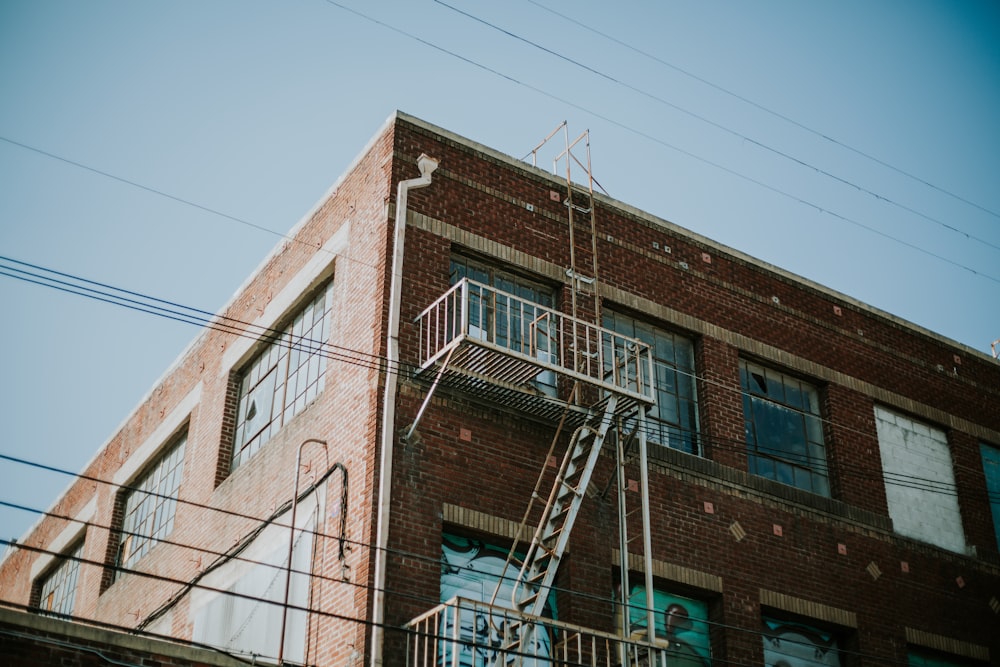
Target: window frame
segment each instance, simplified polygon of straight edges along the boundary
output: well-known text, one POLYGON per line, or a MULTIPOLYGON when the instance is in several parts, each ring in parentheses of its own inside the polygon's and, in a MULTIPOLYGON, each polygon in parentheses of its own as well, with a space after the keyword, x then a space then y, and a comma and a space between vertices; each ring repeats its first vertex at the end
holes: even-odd
MULTIPOLYGON (((499 263, 456 252, 449 257, 449 285, 454 285, 464 278, 483 284, 544 309, 555 311, 558 293, 557 288, 538 279, 527 276, 499 263)), ((470 305, 469 324, 471 336, 485 340, 494 328, 494 320, 499 324, 495 326, 496 344, 521 353, 530 353, 519 344, 519 335, 532 313, 524 312, 513 318, 503 316, 509 313, 508 305, 498 302, 480 307, 473 302, 482 298, 480 291, 470 289, 469 297, 470 305), (480 312, 492 319, 486 323, 476 319, 480 312), (515 325, 515 329, 510 330, 504 325, 505 321, 515 325)), ((555 372, 543 369, 532 381, 533 386, 547 396, 554 397, 558 395, 558 382, 555 372)), ((555 332, 548 332, 547 336, 539 336, 539 347, 535 352, 539 359, 552 363, 558 363, 558 350, 554 340, 555 332)))
POLYGON ((82 554, 85 540, 82 536, 61 552, 53 564, 37 577, 33 587, 36 592, 33 596, 38 601, 33 607, 41 614, 51 616, 64 617, 71 616, 75 605, 82 554), (56 604, 44 608, 46 598, 55 601, 55 594, 62 592, 56 604), (52 586, 51 591, 46 591, 51 582, 52 586))
POLYGON ((186 426, 182 431, 170 439, 169 443, 149 464, 133 483, 122 489, 119 501, 122 513, 118 528, 112 582, 135 565, 159 543, 172 533, 174 526, 180 487, 182 483, 188 431, 186 426))
POLYGON ((328 345, 332 330, 333 292, 334 280, 330 278, 314 289, 293 309, 282 326, 273 328, 260 342, 253 353, 234 376, 234 423, 228 472, 232 472, 248 461, 289 422, 322 394, 325 387, 329 356, 324 350, 328 345), (265 418, 255 422, 266 411, 265 418))
POLYGON ((987 465, 1000 465, 1000 447, 984 442, 980 442, 980 457, 982 465, 988 503, 990 508, 993 526, 998 549, 1000 549, 1000 474, 996 479, 995 488, 991 488, 991 479, 995 479, 987 472, 987 465))
POLYGON ((739 369, 744 422, 744 436, 748 460, 748 471, 752 474, 825 497, 832 497, 826 438, 819 385, 769 365, 763 364, 751 359, 741 358, 739 369), (765 424, 771 428, 780 427, 788 433, 793 425, 796 439, 791 447, 774 448, 775 444, 784 445, 785 441, 776 444, 778 433, 772 431, 761 432, 765 424), (803 451, 794 451, 796 442, 803 451), (761 440, 767 441, 761 448, 761 440))
MULTIPOLYGON (((761 609, 760 618, 763 657, 766 664, 790 664, 785 658, 794 660, 806 658, 788 653, 789 648, 817 652, 822 651, 824 656, 833 655, 837 665, 845 665, 844 657, 851 651, 851 629, 813 618, 767 607, 761 609), (768 661, 768 654, 775 655, 782 660, 768 661), (785 639, 786 633, 799 636, 795 639, 785 639)), ((814 659, 817 665, 826 663, 819 662, 820 656, 816 655, 814 659)))
POLYGON ((653 359, 653 371, 655 376, 656 398, 655 408, 646 416, 647 441, 665 447, 697 456, 703 456, 703 446, 700 434, 700 417, 698 400, 695 352, 696 340, 684 334, 655 325, 646 319, 612 307, 605 307, 602 312, 601 327, 649 344, 653 359), (689 364, 686 368, 678 363, 678 341, 682 342, 689 352, 689 364), (676 410, 676 420, 663 419, 664 399, 669 400, 676 410), (668 385, 661 382, 661 375, 666 379, 672 379, 673 391, 667 389, 668 385), (672 354, 672 359, 657 356, 669 347, 672 354), (675 446, 671 443, 675 435, 682 446, 675 446), (689 394, 681 395, 682 386, 689 388, 689 394), (627 323, 629 327, 618 326, 627 323))

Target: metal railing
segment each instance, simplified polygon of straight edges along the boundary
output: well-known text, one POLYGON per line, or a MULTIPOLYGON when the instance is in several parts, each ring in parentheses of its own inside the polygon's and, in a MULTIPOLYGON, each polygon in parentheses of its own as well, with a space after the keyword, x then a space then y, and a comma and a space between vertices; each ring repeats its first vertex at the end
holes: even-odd
POLYGON ((664 643, 655 644, 632 638, 624 639, 613 634, 584 628, 554 620, 521 614, 505 608, 457 596, 408 622, 407 666, 415 667, 666 667, 672 649, 664 643))
POLYGON ((587 382, 609 391, 624 393, 647 403, 654 402, 654 377, 652 352, 648 344, 537 304, 487 285, 463 278, 422 312, 416 319, 419 326, 421 367, 426 369, 443 359, 453 347, 469 342, 537 365, 540 372, 548 371, 587 382))

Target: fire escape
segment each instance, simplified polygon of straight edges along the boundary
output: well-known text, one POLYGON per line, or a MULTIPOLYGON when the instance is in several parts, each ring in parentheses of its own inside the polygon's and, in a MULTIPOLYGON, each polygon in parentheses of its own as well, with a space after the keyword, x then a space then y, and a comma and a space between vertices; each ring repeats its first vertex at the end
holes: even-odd
POLYGON ((577 318, 577 299, 583 283, 593 290, 596 318, 600 320, 592 180, 587 149, 588 190, 573 185, 570 175, 571 150, 586 133, 556 158, 566 160, 566 202, 570 227, 571 263, 567 273, 573 285, 572 314, 546 308, 489 285, 463 278, 431 304, 417 318, 420 340, 420 372, 431 384, 407 437, 412 435, 438 387, 442 385, 499 405, 573 430, 547 499, 534 492, 525 518, 536 501, 545 503, 525 551, 518 556, 513 547, 496 593, 490 602, 454 598, 412 620, 407 664, 417 667, 436 665, 484 667, 562 664, 605 666, 620 665, 666 665, 667 644, 656 641, 653 608, 646 608, 646 627, 642 636, 630 636, 628 611, 622 611, 618 633, 603 632, 548 619, 542 615, 603 448, 614 446, 617 465, 622 591, 628 591, 629 545, 626 516, 641 511, 642 549, 648 594, 652 590, 645 428, 645 417, 655 400, 652 352, 647 344, 577 318), (590 277, 577 273, 573 215, 589 215, 593 263, 590 277), (626 508, 624 467, 637 456, 640 469, 640 508, 626 508), (558 378, 559 394, 539 389, 538 377, 558 378), (506 577, 515 581, 502 598, 498 595, 506 577))

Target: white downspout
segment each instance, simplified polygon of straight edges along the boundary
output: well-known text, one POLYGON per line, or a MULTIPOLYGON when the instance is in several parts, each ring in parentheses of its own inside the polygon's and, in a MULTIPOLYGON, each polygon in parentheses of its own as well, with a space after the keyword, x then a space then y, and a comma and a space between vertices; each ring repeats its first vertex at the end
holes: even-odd
POLYGON ((395 208, 395 222, 389 303, 384 401, 383 403, 375 558, 371 667, 381 667, 383 660, 384 591, 386 579, 386 551, 388 543, 391 488, 395 434, 395 403, 398 383, 400 304, 408 191, 430 185, 431 175, 438 165, 438 160, 423 154, 416 161, 421 174, 419 178, 400 181, 398 185, 395 208))

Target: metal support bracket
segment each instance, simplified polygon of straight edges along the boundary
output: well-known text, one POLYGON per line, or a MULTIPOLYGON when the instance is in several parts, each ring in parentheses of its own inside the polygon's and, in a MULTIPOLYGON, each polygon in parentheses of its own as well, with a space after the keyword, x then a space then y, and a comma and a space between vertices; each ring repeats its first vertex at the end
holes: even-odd
POLYGON ((404 441, 410 441, 416 429, 422 418, 425 411, 431 400, 440 381, 448 367, 452 356, 457 346, 453 346, 448 352, 438 371, 436 376, 413 422, 404 437, 404 441))

